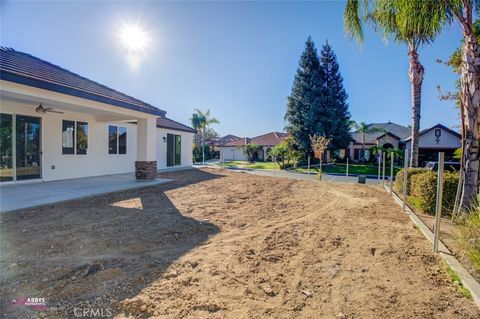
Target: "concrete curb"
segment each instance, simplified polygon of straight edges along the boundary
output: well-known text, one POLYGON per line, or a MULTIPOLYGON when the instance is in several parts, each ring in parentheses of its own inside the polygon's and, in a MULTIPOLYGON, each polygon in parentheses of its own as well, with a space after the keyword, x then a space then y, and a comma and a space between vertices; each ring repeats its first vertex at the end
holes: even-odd
MULTIPOLYGON (((453 269, 460 278, 464 287, 468 289, 471 292, 472 298, 476 305, 480 308, 480 284, 472 276, 461 264, 454 256, 452 252, 447 248, 441 240, 439 242, 439 256, 445 261, 449 267, 453 269)), ((414 212, 407 204, 405 213, 406 213, 415 225, 417 225, 425 237, 433 244, 434 237, 433 233, 414 212)), ((402 199, 394 192, 392 192, 392 196, 399 206, 402 207, 403 203, 402 199)), ((385 190, 389 193, 389 187, 385 184, 385 190)))

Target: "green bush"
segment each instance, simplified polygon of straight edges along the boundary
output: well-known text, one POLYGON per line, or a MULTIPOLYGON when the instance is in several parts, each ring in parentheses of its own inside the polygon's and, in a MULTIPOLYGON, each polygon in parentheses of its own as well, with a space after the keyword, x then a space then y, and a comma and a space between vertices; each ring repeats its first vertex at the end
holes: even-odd
MULTIPOLYGON (((203 146, 194 144, 193 147, 193 158, 194 162, 202 162, 202 147, 203 146)), ((204 145, 204 148, 205 160, 208 160, 212 158, 212 153, 210 148, 209 145, 204 145)))
MULTIPOLYGON (((411 180, 412 176, 416 175, 416 174, 425 172, 427 171, 423 168, 408 168, 407 171, 408 172, 407 179, 407 195, 411 195, 411 180)), ((402 194, 403 192, 403 179, 404 169, 401 169, 401 170, 397 172, 394 185, 394 189, 398 194, 402 194)))
POLYGON ((459 231, 459 241, 463 249, 466 254, 470 259, 476 270, 480 272, 480 208, 476 208, 468 213, 462 213, 457 220, 459 231))
MULTIPOLYGON (((437 172, 427 171, 425 172, 417 173, 413 175, 410 182, 411 191, 410 195, 411 195, 410 199, 413 204, 424 211, 428 213, 434 214, 436 205, 437 176, 437 172)), ((453 209, 459 177, 459 173, 445 172, 443 190, 442 213, 445 215, 451 215, 453 209)))

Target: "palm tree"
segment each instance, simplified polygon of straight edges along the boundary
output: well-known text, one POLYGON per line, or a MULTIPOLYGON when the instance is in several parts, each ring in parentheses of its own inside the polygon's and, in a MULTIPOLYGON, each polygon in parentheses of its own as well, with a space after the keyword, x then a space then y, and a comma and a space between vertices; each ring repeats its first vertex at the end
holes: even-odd
POLYGON ((376 127, 373 127, 365 122, 361 122, 359 123, 352 122, 353 126, 356 128, 358 133, 360 133, 361 139, 362 148, 361 151, 361 160, 363 161, 365 160, 364 156, 365 152, 365 138, 366 134, 371 134, 376 133, 385 132, 385 129, 376 127))
POLYGON ((444 5, 440 5, 437 0, 377 0, 373 1, 347 0, 344 16, 344 22, 347 33, 363 42, 364 36, 362 23, 368 23, 386 38, 392 38, 408 47, 409 63, 408 75, 411 82, 412 108, 411 158, 410 166, 418 167, 418 150, 420 123, 421 91, 424 74, 424 68, 420 62, 418 51, 421 46, 431 43, 439 33, 448 20, 444 5))
POLYGON ((205 140, 204 138, 206 129, 212 124, 219 124, 218 120, 210 115, 210 110, 207 110, 205 113, 197 108, 195 108, 190 120, 193 128, 197 130, 196 141, 197 145, 201 144, 202 150, 202 164, 206 163, 205 162, 205 140))
POLYGON ((437 5, 445 10, 445 15, 450 16, 457 20, 461 27, 464 42, 461 51, 461 61, 460 76, 461 90, 460 99, 462 130, 463 139, 462 143, 463 147, 462 161, 463 165, 463 188, 460 207, 467 211, 477 205, 477 196, 479 185, 479 180, 480 124, 480 48, 477 37, 475 33, 475 27, 474 14, 480 15, 480 0, 438 0, 437 5))
POLYGON ((191 124, 192 126, 195 130, 196 131, 195 136, 195 144, 198 145, 199 145, 199 131, 201 124, 201 122, 204 120, 199 117, 199 114, 195 113, 194 113, 190 119, 191 124))
POLYGON ((253 143, 249 143, 244 145, 244 151, 248 158, 248 161, 253 161, 255 156, 255 153, 261 149, 261 147, 257 144, 253 143))

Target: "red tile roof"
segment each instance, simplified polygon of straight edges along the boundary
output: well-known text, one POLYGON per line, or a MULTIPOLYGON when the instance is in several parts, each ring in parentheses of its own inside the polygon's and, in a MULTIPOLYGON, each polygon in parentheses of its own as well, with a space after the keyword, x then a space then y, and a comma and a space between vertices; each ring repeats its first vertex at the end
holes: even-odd
POLYGON ((252 142, 261 146, 274 146, 280 143, 287 138, 288 134, 280 132, 273 132, 269 133, 252 138, 252 142))
POLYGON ((262 146, 274 146, 280 143, 285 140, 288 135, 287 133, 277 132, 271 132, 269 133, 252 138, 241 138, 225 143, 224 146, 231 147, 235 147, 242 146, 249 143, 256 144, 262 146))

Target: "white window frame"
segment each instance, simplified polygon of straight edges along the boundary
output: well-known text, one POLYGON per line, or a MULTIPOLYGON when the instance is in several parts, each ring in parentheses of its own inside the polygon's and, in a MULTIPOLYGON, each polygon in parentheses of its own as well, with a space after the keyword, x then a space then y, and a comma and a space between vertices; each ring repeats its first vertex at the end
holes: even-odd
POLYGON ((120 154, 119 151, 119 146, 120 128, 124 128, 126 133, 127 133, 127 140, 128 138, 128 127, 126 126, 110 124, 108 124, 107 127, 107 151, 108 155, 113 156, 123 155, 127 155, 128 153, 128 141, 126 141, 126 151, 124 154, 120 154), (109 147, 109 143, 110 127, 115 127, 117 128, 116 131, 117 136, 116 141, 117 141, 116 146, 116 153, 112 154, 111 155, 108 151, 109 147))
POLYGON ((61 144, 62 144, 61 149, 61 155, 64 156, 84 156, 89 154, 89 147, 90 143, 89 138, 89 132, 87 135, 87 145, 86 153, 84 154, 77 154, 77 124, 78 122, 82 123, 86 123, 90 128, 90 123, 87 121, 81 121, 65 119, 62 119, 61 123, 62 127, 61 126, 62 132, 61 130, 62 133, 63 134, 63 122, 66 121, 73 122, 74 124, 73 137, 73 145, 74 153, 72 154, 64 154, 63 151, 63 135, 62 135, 62 139, 61 144))

